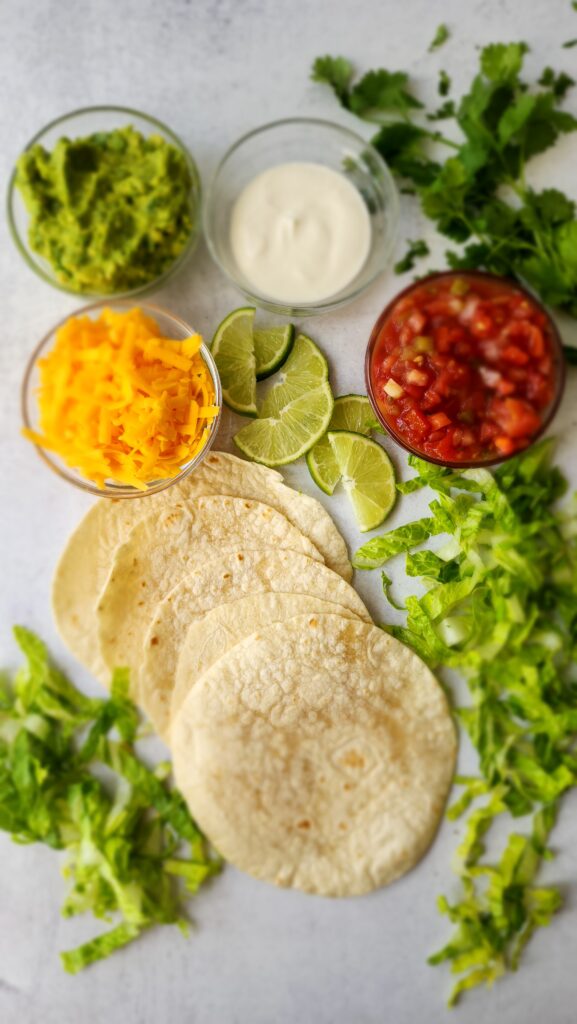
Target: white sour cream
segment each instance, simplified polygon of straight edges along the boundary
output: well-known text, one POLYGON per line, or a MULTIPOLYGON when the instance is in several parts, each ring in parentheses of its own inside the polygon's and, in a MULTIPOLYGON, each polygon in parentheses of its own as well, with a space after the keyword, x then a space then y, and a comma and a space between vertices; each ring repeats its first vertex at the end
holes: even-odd
POLYGON ((258 175, 244 188, 233 208, 230 227, 230 242, 234 260, 249 285, 257 292, 271 299, 289 303, 314 303, 335 295, 355 278, 365 264, 371 244, 371 225, 368 211, 357 189, 341 174, 321 164, 294 162, 273 167, 258 175))

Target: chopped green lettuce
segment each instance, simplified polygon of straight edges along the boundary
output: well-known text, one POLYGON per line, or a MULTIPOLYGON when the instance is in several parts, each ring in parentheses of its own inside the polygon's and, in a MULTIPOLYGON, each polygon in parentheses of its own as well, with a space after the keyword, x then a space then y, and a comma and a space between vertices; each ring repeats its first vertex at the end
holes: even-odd
POLYGON ((88 912, 113 926, 78 948, 60 955, 66 971, 75 973, 132 941, 153 924, 175 924, 186 930, 182 888, 192 893, 221 866, 191 817, 181 795, 169 786, 165 763, 149 769, 137 756, 134 745, 139 731, 139 713, 128 697, 128 673, 119 669, 114 675, 109 699, 87 698, 50 662, 45 646, 32 632, 17 626, 13 633, 27 660, 11 684, 4 676, 0 687, 0 827, 19 843, 42 842, 65 853, 63 872, 69 886, 62 910, 65 917, 88 912))
MULTIPOLYGON (((546 846, 562 795, 577 784, 577 770, 577 503, 557 504, 567 487, 560 471, 551 464, 553 442, 547 439, 503 464, 494 474, 482 469, 452 472, 411 457, 410 463, 418 474, 404 486, 405 493, 429 485, 438 495, 429 506, 433 515, 374 538, 357 551, 354 561, 358 568, 378 567, 400 551, 406 551, 406 575, 420 578, 428 590, 406 598, 406 626, 383 627, 412 648, 432 667, 457 669, 466 679, 472 700, 454 711, 478 753, 480 776, 455 780, 462 791, 447 813, 452 820, 467 814, 464 834, 456 854, 462 892, 452 905, 442 896, 439 906, 456 928, 448 943, 430 962, 450 961, 452 973, 459 976, 450 999, 451 1005, 466 991, 480 984, 491 985, 508 970, 516 969, 525 946, 535 930, 549 924, 562 901, 556 888, 540 888, 535 882, 542 860, 551 856, 546 846), (533 828, 529 836, 512 831, 497 861, 485 848, 495 819, 514 819, 531 814, 533 828), (410 549, 442 531, 451 538, 435 551, 410 549)), ((508 58, 511 52, 496 50, 490 55, 493 62, 508 58)))

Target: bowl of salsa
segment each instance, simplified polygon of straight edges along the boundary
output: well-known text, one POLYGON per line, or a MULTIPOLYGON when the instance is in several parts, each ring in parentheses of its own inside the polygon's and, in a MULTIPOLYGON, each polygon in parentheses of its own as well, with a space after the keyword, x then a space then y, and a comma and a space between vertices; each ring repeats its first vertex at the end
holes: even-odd
POLYGON ((560 402, 564 384, 564 359, 559 331, 542 305, 517 282, 482 271, 451 272, 435 273, 406 287, 385 309, 375 324, 368 344, 365 367, 367 391, 377 417, 394 439, 408 451, 430 462, 462 468, 498 463, 534 443, 548 427, 560 402))

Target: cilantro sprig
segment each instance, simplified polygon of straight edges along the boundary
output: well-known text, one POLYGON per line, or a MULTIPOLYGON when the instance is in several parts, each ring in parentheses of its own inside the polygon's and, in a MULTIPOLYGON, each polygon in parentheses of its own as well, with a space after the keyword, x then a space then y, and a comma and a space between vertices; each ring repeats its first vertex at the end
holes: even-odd
MULTIPOLYGON (((465 832, 456 854, 462 890, 453 904, 441 896, 439 906, 456 928, 447 945, 429 961, 434 964, 449 960, 452 972, 460 976, 451 995, 452 1004, 468 989, 480 984, 490 985, 507 971, 517 967, 524 948, 535 930, 548 924, 562 903, 558 889, 538 885, 537 877, 543 860, 552 857, 547 842, 563 795, 577 784, 577 505, 557 506, 566 486, 560 471, 551 465, 552 441, 544 441, 505 463, 493 474, 484 469, 453 471, 410 457, 416 476, 398 487, 405 494, 429 486, 438 495, 429 505, 431 515, 374 538, 358 549, 353 562, 359 568, 377 568, 401 552, 406 552, 406 575, 418 578, 427 590, 406 598, 406 625, 386 628, 411 647, 433 667, 455 669, 466 678, 471 702, 455 710, 479 756, 479 776, 456 778, 462 792, 447 814, 454 820, 466 814, 465 832), (499 856, 485 850, 495 819, 510 820, 510 834, 499 856), (435 550, 414 550, 425 540, 446 535, 435 550), (531 815, 529 832, 512 827, 516 819, 531 815)), ((388 595, 388 576, 383 576, 384 591, 388 595)))
POLYGON ((71 974, 125 946, 154 924, 176 924, 186 932, 183 890, 194 894, 202 883, 221 869, 219 860, 209 849, 179 793, 167 784, 169 765, 162 763, 150 770, 134 751, 139 729, 138 711, 128 698, 127 672, 116 671, 109 700, 85 697, 49 660, 45 645, 29 630, 17 626, 13 632, 26 660, 12 684, 4 675, 0 681, 0 827, 19 843, 41 842, 66 854, 63 870, 69 888, 61 911, 65 917, 88 912, 113 926, 78 948, 60 954, 64 968, 71 974))
MULTIPOLYGON (((577 118, 560 107, 573 82, 569 75, 545 69, 537 84, 527 84, 521 76, 527 44, 517 43, 487 45, 481 52, 479 70, 460 102, 446 102, 438 111, 428 113, 429 122, 444 119, 457 129, 456 138, 427 126, 422 102, 414 95, 407 73, 382 70, 370 71, 353 84, 353 66, 343 57, 323 57, 314 62, 312 78, 331 86, 343 106, 360 117, 382 125, 372 141, 405 188, 409 184, 419 197, 423 210, 443 235, 464 247, 446 252, 450 267, 464 269, 483 267, 499 274, 514 276, 530 285, 546 303, 577 316, 577 224, 575 203, 557 189, 535 190, 526 179, 529 160, 553 146, 561 135, 577 129, 577 118), (450 151, 446 159, 439 159, 438 150, 450 151)), ((440 91, 445 96, 449 83, 448 76, 441 80, 440 91)))

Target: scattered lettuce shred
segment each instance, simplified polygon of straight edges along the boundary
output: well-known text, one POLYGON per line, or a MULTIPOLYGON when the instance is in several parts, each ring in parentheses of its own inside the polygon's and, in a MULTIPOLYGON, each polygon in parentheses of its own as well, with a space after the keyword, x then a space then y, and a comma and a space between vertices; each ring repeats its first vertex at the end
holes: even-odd
POLYGON ((433 515, 370 540, 354 556, 357 568, 377 568, 398 552, 406 552, 406 573, 424 583, 425 593, 406 599, 406 626, 384 627, 412 648, 434 668, 455 668, 466 678, 471 702, 455 711, 479 756, 479 777, 457 777, 460 795, 447 813, 451 820, 467 815, 457 857, 460 892, 454 903, 441 896, 438 906, 455 927, 447 945, 429 959, 433 965, 447 960, 458 979, 449 998, 452 1006, 465 991, 482 984, 490 986, 508 970, 516 970, 523 950, 535 930, 549 924, 562 902, 558 889, 541 887, 536 880, 543 860, 551 858, 548 842, 562 795, 577 784, 577 502, 558 502, 566 490, 566 481, 551 461, 553 441, 544 440, 491 473, 483 469, 454 472, 410 457, 416 476, 400 488, 406 492, 428 485, 438 494, 430 506, 433 515), (497 861, 487 852, 486 841, 494 822, 531 816, 530 834, 512 831, 497 861), (442 521, 447 535, 436 550, 411 550, 439 531, 442 521))
POLYGON ((77 948, 60 954, 64 969, 73 974, 133 941, 150 925, 175 923, 186 933, 183 890, 194 894, 202 883, 218 871, 221 865, 192 819, 180 794, 168 785, 168 765, 146 766, 134 751, 139 729, 139 714, 128 696, 128 674, 124 669, 114 672, 110 699, 94 699, 84 695, 50 662, 45 645, 30 630, 15 626, 14 634, 26 660, 12 684, 4 673, 0 679, 0 827, 21 844, 41 842, 66 854, 63 871, 69 887, 62 909, 64 917, 90 912, 113 927, 77 948))

